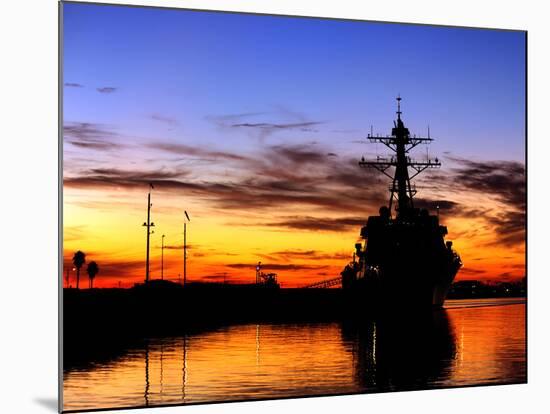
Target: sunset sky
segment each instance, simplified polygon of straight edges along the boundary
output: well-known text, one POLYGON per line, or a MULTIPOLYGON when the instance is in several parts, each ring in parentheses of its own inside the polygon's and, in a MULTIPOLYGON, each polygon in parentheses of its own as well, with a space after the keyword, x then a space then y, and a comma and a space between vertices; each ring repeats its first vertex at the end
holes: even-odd
MULTIPOLYGON (((145 229, 148 183, 152 181, 152 219, 156 231, 151 237, 151 278, 160 278, 161 234, 165 234, 165 278, 176 279, 183 273, 183 233, 184 209, 192 216, 188 228, 188 280, 254 282, 254 265, 261 260, 267 270, 276 272, 284 288, 337 276, 351 256, 361 226, 388 201, 388 179, 376 171, 359 169, 358 159, 387 155, 383 145, 369 144, 365 138, 372 125, 375 133, 390 134, 395 112, 395 97, 401 93, 404 124, 415 134, 425 135, 429 125, 434 144, 416 148, 414 158, 439 157, 443 168, 426 172, 416 181, 419 207, 440 208, 440 217, 465 264, 456 279, 517 280, 525 275, 525 36, 523 32, 483 30, 111 6, 64 3, 63 8, 63 91, 64 262, 68 269, 75 250, 81 250, 100 267, 94 287, 130 286, 145 279, 145 229)), ((83 271, 81 287, 88 286, 83 271)))

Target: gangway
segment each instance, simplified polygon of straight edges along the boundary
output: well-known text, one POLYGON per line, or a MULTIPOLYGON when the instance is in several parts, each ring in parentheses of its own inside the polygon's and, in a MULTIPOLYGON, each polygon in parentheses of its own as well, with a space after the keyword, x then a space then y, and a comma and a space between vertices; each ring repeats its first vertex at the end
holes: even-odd
POLYGON ((340 285, 342 284, 342 278, 343 277, 339 276, 338 277, 329 279, 327 279, 320 281, 304 286, 302 287, 305 288, 327 288, 340 285))

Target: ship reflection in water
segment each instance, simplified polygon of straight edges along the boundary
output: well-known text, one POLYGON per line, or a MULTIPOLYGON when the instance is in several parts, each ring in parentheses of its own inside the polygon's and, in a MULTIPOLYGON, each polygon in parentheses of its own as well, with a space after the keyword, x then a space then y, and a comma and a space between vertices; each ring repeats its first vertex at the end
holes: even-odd
POLYGON ((482 384, 522 383, 526 381, 525 305, 521 299, 503 306, 504 300, 470 301, 449 301, 448 309, 436 311, 423 319, 346 322, 234 325, 212 331, 177 337, 150 338, 122 351, 114 351, 111 357, 68 369, 64 373, 64 410, 106 408, 274 398, 297 396, 408 390, 482 384))

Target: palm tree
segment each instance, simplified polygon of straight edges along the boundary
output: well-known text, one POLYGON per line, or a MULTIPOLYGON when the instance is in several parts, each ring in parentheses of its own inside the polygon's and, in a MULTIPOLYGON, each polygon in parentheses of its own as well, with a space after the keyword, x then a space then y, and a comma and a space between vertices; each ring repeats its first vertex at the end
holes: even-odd
POLYGON ((75 252, 74 256, 73 257, 73 263, 75 266, 77 270, 77 278, 76 287, 78 290, 79 286, 79 280, 80 268, 82 267, 86 260, 85 259, 85 253, 79 250, 79 251, 75 252))
POLYGON ((99 267, 95 261, 93 261, 89 263, 87 267, 87 271, 89 278, 90 289, 93 288, 93 282, 96 275, 99 271, 99 267))

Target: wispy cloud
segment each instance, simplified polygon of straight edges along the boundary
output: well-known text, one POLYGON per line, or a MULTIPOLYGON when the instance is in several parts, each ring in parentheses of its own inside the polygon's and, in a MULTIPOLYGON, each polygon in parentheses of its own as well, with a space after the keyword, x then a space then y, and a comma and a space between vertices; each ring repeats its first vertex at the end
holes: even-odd
POLYGON ((252 128, 260 130, 262 135, 266 135, 275 132, 279 130, 284 130, 297 129, 301 131, 316 131, 312 127, 320 124, 323 122, 315 121, 311 121, 309 122, 285 123, 270 123, 266 122, 252 123, 248 122, 232 124, 230 126, 233 128, 252 128))
POLYGON ((498 211, 484 214, 485 219, 493 226, 497 236, 495 242, 505 245, 523 244, 525 240, 526 222, 526 185, 525 166, 519 162, 511 161, 491 161, 485 162, 475 161, 459 158, 451 158, 451 160, 460 165, 453 169, 451 179, 454 186, 473 193, 479 193, 486 197, 494 198, 501 203, 498 211))
POLYGON ((116 141, 118 134, 107 126, 95 123, 79 122, 69 122, 63 125, 63 137, 65 141, 76 147, 93 150, 110 150, 119 149, 124 146, 116 141))
POLYGON ((100 93, 104 94, 108 94, 113 93, 119 89, 117 87, 113 87, 108 86, 104 87, 99 87, 95 89, 100 93))
MULTIPOLYGON (((156 171, 105 169, 88 169, 65 179, 65 185, 75 187, 113 187, 134 188, 153 183, 158 191, 186 190, 187 194, 209 202, 211 206, 223 209, 244 209, 248 210, 271 209, 278 207, 307 206, 334 211, 365 211, 365 202, 373 203, 384 200, 386 196, 380 196, 380 189, 366 188, 359 192, 357 176, 360 172, 354 160, 338 160, 325 154, 328 152, 321 147, 314 151, 304 146, 276 146, 266 147, 258 157, 248 157, 221 151, 201 149, 178 144, 154 143, 147 147, 182 155, 194 155, 233 163, 238 173, 223 180, 207 181, 208 176, 202 179, 192 176, 187 169, 167 169, 156 171)), ((370 175, 364 175, 360 183, 365 186, 374 181, 370 175)))
MULTIPOLYGON (((329 266, 323 265, 287 264, 274 263, 266 264, 262 263, 262 270, 284 270, 288 271, 305 270, 318 270, 327 268, 329 266)), ((254 269, 257 264, 255 263, 235 263, 233 264, 227 264, 226 267, 240 269, 254 269)))
POLYGON ((260 225, 270 227, 285 228, 295 230, 317 231, 324 232, 340 232, 349 230, 355 228, 359 228, 366 224, 366 217, 342 217, 338 218, 326 217, 296 216, 290 216, 271 223, 265 223, 260 225))
POLYGON ((220 159, 242 161, 248 159, 245 156, 233 153, 206 149, 196 146, 191 146, 177 143, 161 142, 154 142, 146 145, 149 148, 156 149, 176 155, 197 157, 201 159, 214 161, 220 159))
POLYGON ((84 175, 64 178, 64 185, 69 187, 84 188, 95 188, 116 187, 131 188, 148 187, 150 183, 163 189, 167 187, 172 188, 194 188, 191 184, 187 185, 183 182, 176 180, 186 176, 188 172, 182 169, 164 170, 134 170, 130 171, 113 168, 93 168, 86 171, 84 175))
POLYGON ((175 118, 164 115, 158 114, 151 114, 149 119, 172 126, 175 126, 179 124, 179 121, 175 118))
POLYGON ((304 115, 285 109, 281 107, 277 107, 275 112, 255 112, 206 117, 221 129, 232 131, 239 130, 250 132, 256 137, 262 140, 277 132, 293 130, 303 132, 318 132, 316 127, 325 122, 307 119, 304 115))
POLYGON ((64 82, 64 86, 69 87, 77 88, 81 88, 85 86, 79 83, 66 82, 65 84, 64 82))
POLYGON ((327 260, 345 260, 350 258, 350 254, 345 252, 335 253, 329 253, 323 252, 316 250, 292 250, 287 250, 270 252, 266 254, 260 254, 259 256, 267 259, 273 261, 287 261, 304 260, 308 261, 327 260))

